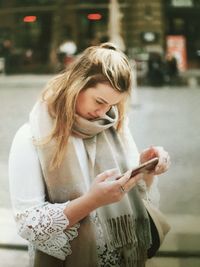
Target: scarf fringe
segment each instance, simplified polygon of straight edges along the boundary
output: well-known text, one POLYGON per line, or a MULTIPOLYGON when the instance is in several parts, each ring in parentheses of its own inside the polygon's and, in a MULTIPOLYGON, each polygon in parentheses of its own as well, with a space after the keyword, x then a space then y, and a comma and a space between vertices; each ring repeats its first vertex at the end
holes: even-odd
POLYGON ((136 233, 140 233, 136 236, 138 236, 138 240, 141 247, 142 246, 144 248, 149 249, 152 244, 152 238, 151 233, 150 222, 148 218, 144 219, 146 220, 138 220, 137 226, 136 233))
POLYGON ((112 250, 118 248, 120 248, 125 247, 130 244, 132 248, 135 247, 143 247, 144 250, 148 250, 146 249, 149 248, 151 241, 151 236, 149 235, 150 231, 150 228, 148 219, 141 220, 139 219, 135 219, 133 215, 124 215, 119 217, 115 218, 108 219, 102 222, 102 225, 105 241, 109 249, 112 250))
POLYGON ((124 257, 124 262, 123 266, 126 267, 145 267, 145 263, 147 259, 147 254, 145 250, 144 251, 144 247, 136 246, 133 247, 129 245, 127 245, 124 249, 123 247, 124 257))
POLYGON ((145 267, 146 258, 145 260, 145 258, 138 260, 137 260, 134 258, 138 256, 138 253, 133 253, 130 257, 126 257, 125 266, 123 267, 145 267))

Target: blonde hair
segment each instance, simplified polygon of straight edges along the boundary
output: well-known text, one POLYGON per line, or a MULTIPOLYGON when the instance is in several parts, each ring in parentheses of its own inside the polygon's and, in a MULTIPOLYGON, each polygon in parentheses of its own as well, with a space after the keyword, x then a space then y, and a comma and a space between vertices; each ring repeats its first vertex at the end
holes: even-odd
MULTIPOLYGON (((47 85, 42 95, 43 100, 47 103, 49 113, 54 120, 54 125, 52 131, 44 143, 47 143, 53 139, 55 139, 57 146, 56 146, 54 155, 51 162, 51 169, 54 169, 60 166, 65 152, 74 121, 76 100, 80 91, 88 88, 94 86, 99 83, 109 82, 114 89, 123 93, 126 92, 127 96, 130 94, 132 82, 131 68, 127 58, 124 54, 111 43, 104 43, 99 46, 93 46, 86 49, 69 67, 66 71, 52 79, 47 85)), ((120 103, 118 103, 119 117, 117 128, 119 131, 123 120, 125 109, 125 99, 120 103)))

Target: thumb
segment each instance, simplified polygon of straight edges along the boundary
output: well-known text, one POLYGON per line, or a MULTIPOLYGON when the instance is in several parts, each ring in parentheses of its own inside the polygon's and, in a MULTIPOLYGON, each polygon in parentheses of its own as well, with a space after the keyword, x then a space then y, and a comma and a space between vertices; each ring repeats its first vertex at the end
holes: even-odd
POLYGON ((122 185, 126 184, 126 182, 130 179, 131 171, 132 170, 129 170, 123 174, 119 180, 122 185))
POLYGON ((97 175, 96 178, 97 182, 102 182, 109 178, 110 181, 113 177, 113 179, 114 181, 116 177, 119 176, 119 170, 116 168, 113 169, 110 169, 103 172, 97 175))

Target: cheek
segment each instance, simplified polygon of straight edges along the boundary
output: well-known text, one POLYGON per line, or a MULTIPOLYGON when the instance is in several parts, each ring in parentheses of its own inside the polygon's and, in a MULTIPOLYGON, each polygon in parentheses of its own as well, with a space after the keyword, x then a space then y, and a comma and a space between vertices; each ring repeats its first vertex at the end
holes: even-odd
POLYGON ((89 112, 91 110, 92 106, 92 105, 91 101, 87 100, 89 99, 83 95, 80 95, 77 99, 76 106, 76 110, 77 114, 82 115, 82 116, 89 112))
POLYGON ((80 95, 77 99, 76 104, 76 113, 80 115, 81 110, 83 110, 83 105, 84 101, 83 101, 81 96, 80 95))

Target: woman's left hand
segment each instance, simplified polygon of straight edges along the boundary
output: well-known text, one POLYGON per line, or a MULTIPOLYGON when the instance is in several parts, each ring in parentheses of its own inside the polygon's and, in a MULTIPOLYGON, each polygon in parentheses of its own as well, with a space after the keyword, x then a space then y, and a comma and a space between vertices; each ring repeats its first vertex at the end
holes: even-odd
POLYGON ((167 171, 168 170, 171 163, 170 162, 170 157, 167 151, 165 151, 163 147, 159 146, 151 146, 151 147, 144 150, 140 155, 140 162, 141 164, 153 158, 158 157, 159 161, 157 165, 156 166, 155 170, 152 173, 151 171, 151 175, 158 175, 163 173, 167 171))

